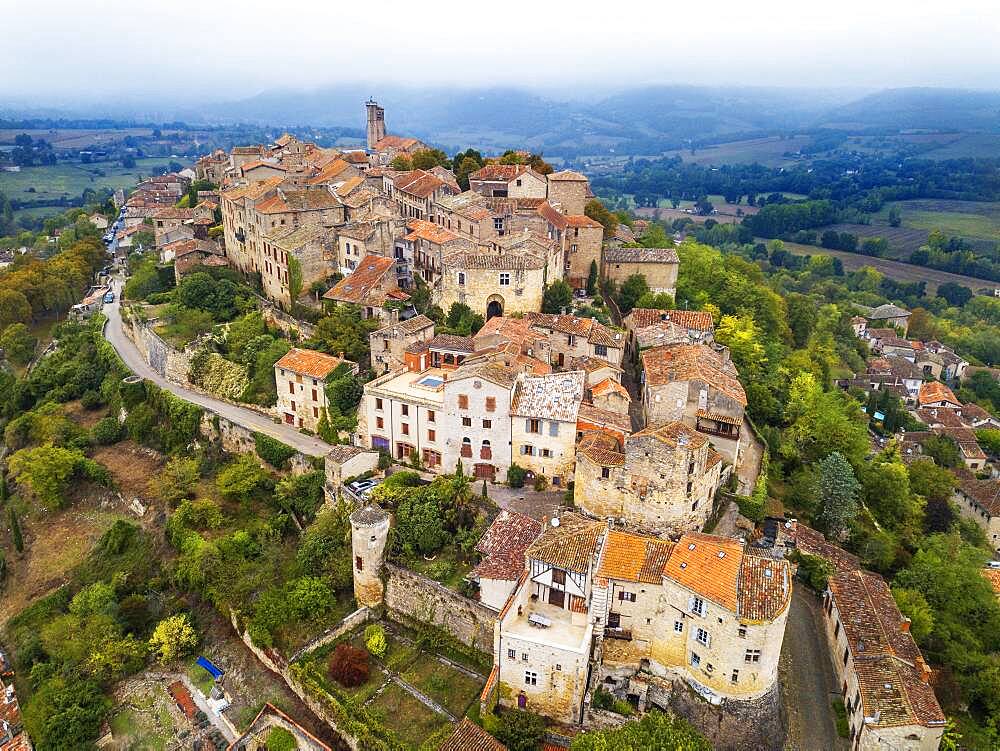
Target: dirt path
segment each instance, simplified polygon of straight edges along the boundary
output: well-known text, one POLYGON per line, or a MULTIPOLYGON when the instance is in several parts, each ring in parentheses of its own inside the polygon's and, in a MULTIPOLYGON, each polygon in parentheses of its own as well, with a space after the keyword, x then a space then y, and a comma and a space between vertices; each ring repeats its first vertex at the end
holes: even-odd
POLYGON ((837 735, 831 702, 838 694, 832 665, 823 636, 823 625, 817 598, 796 582, 786 627, 779 669, 788 727, 786 751, 843 751, 849 748, 848 742, 837 735))

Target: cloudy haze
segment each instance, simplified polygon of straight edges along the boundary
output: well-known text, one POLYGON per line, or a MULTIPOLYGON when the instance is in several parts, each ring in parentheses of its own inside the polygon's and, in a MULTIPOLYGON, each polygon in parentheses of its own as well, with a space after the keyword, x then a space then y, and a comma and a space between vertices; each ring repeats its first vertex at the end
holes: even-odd
POLYGON ((568 96, 592 89, 658 83, 881 87, 922 85, 994 89, 1000 85, 1000 4, 994 0, 954 0, 944 4, 913 0, 768 1, 760 2, 555 2, 512 0, 497 2, 329 2, 236 0, 148 2, 142 0, 81 3, 74 0, 1 0, 0 8, 6 31, 1 53, 0 99, 56 104, 60 98, 121 95, 138 100, 211 93, 216 100, 246 97, 274 87, 308 88, 350 82, 486 85, 500 84, 561 90, 568 96))

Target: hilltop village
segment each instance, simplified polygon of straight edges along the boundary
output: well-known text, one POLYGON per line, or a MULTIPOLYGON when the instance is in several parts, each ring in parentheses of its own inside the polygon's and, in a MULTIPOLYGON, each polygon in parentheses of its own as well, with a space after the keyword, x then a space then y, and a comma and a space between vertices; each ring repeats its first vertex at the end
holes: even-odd
MULTIPOLYGON (((585 748, 578 739, 669 715, 683 717, 717 749, 780 749, 786 741, 789 673, 824 670, 833 677, 846 749, 928 751, 939 748, 947 728, 928 664, 887 581, 845 548, 846 530, 829 524, 829 538, 791 515, 767 516, 769 440, 748 409, 754 382, 715 303, 677 300, 686 236, 657 233, 646 222, 613 222, 582 172, 553 168, 540 154, 515 150, 489 158, 471 150, 452 160, 419 139, 388 133, 384 108, 369 100, 365 149, 322 147, 291 135, 202 156, 191 169, 151 178, 115 198, 116 217, 93 216, 113 258, 69 316, 75 321, 101 320, 98 337, 121 362, 118 434, 141 409, 128 390, 155 382, 197 411, 186 446, 208 442, 277 474, 244 492, 218 482, 244 515, 257 488, 280 490, 284 529, 303 536, 287 551, 300 575, 317 558, 347 605, 323 609, 308 640, 286 637, 276 601, 293 608, 310 593, 290 586, 234 603, 204 583, 198 593, 217 606, 255 658, 350 748, 500 751, 504 717, 524 717, 547 748, 585 748), (815 604, 815 663, 793 663, 786 637, 794 596, 815 604), (427 724, 400 720, 407 706, 427 724), (202 316, 184 316, 181 295, 202 316), (300 500, 314 492, 315 509, 300 500)), ((978 370, 936 339, 907 339, 911 311, 887 304, 855 307, 846 332, 865 367, 830 380, 830 388, 859 398, 868 456, 898 455, 900 467, 935 459, 945 438, 956 446, 955 484, 944 495, 1000 553, 1000 479, 976 431, 1000 427, 994 415, 954 393, 978 370)), ((230 749, 271 749, 270 737, 307 751, 331 749, 288 710, 266 702, 249 723, 230 720, 223 671, 207 660, 214 684, 203 697, 184 679, 170 683, 171 705, 204 731, 207 716, 230 749)), ((208 549, 214 522, 193 497, 178 495, 165 533, 182 558, 208 549)), ((2 749, 30 748, 6 658, 0 653, 2 749)), ((251 537, 238 530, 211 554, 223 558, 251 537)), ((981 572, 1000 594, 995 568, 981 572)))

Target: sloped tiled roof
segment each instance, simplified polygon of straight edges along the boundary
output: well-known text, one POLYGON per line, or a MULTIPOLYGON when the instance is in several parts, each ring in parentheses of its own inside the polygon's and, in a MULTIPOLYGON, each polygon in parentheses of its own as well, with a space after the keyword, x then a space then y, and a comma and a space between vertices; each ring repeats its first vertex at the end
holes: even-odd
POLYGON ((960 471, 956 473, 959 479, 959 489, 962 493, 971 498, 991 517, 1000 517, 1000 480, 991 479, 983 480, 978 479, 968 471, 960 471))
POLYGON ((589 342, 614 348, 624 348, 624 337, 621 332, 605 326, 595 319, 590 317, 582 317, 570 314, 553 314, 530 312, 524 317, 534 326, 548 328, 554 331, 586 337, 589 342))
POLYGON ((702 331, 714 331, 714 326, 712 314, 706 311, 678 310, 665 310, 641 308, 633 308, 623 320, 623 322, 627 328, 637 328, 657 325, 666 321, 676 324, 684 328, 702 331))
POLYGON ((611 393, 618 393, 631 402, 631 396, 626 388, 616 381, 610 378, 606 378, 591 387, 591 394, 594 396, 604 396, 611 393))
POLYGON ((982 570, 982 574, 991 585, 998 598, 1000 598, 1000 569, 988 568, 982 570))
POLYGON ((937 381, 931 381, 921 384, 918 394, 918 402, 921 406, 941 401, 949 402, 958 406, 962 405, 949 387, 942 383, 937 381))
POLYGON ((580 405, 578 416, 578 428, 582 423, 611 429, 627 435, 631 433, 632 428, 630 415, 598 408, 591 404, 585 402, 580 405))
POLYGON ((671 578, 695 593, 734 612, 738 611, 738 588, 742 547, 737 540, 692 532, 681 535, 664 568, 664 576, 671 578))
POLYGON ((463 718, 456 726, 454 732, 439 747, 438 751, 507 751, 507 747, 498 741, 478 725, 467 718, 463 718))
POLYGON ((540 270, 545 267, 545 261, 537 256, 529 253, 517 254, 508 254, 465 252, 460 251, 447 256, 444 260, 444 265, 450 268, 477 270, 513 271, 520 270, 540 270))
POLYGON ((396 189, 419 198, 426 198, 447 183, 436 175, 428 171, 417 169, 396 176, 392 181, 396 189))
POLYGON ((578 514, 566 513, 559 518, 558 526, 546 525, 541 534, 526 550, 526 556, 560 568, 581 573, 588 571, 602 534, 607 528, 604 523, 591 520, 578 514))
POLYGON ((319 185, 333 181, 344 172, 352 167, 344 160, 340 159, 336 159, 326 165, 315 175, 306 182, 310 185, 319 185))
POLYGON ((509 181, 530 171, 533 172, 528 165, 520 164, 508 164, 492 163, 484 166, 469 175, 470 180, 494 180, 509 181))
POLYGON ((747 403, 746 393, 738 377, 735 367, 709 346, 701 344, 669 345, 645 350, 640 354, 647 384, 655 386, 663 385, 677 381, 700 380, 714 387, 740 404, 745 407, 747 403))
POLYGON ((622 247, 620 248, 605 248, 603 256, 605 263, 664 263, 679 264, 679 258, 675 248, 664 248, 622 247))
MULTIPOLYGON (((350 275, 341 280, 323 295, 323 299, 331 299, 351 303, 359 303, 367 300, 372 290, 382 279, 387 272, 391 271, 395 263, 394 259, 380 256, 367 255, 359 264, 356 270, 350 275)), ((381 304, 385 300, 371 300, 376 304, 381 304)))
POLYGON ((434 325, 433 321, 425 315, 421 314, 402 321, 394 321, 379 329, 374 333, 378 334, 387 331, 396 330, 402 331, 405 334, 411 334, 416 333, 434 325))
POLYGON ((604 467, 613 467, 624 466, 625 456, 617 439, 605 432, 590 432, 583 437, 577 447, 577 457, 585 457, 595 464, 604 467))
POLYGON ((634 434, 634 438, 652 437, 672 448, 682 445, 686 445, 692 449, 699 448, 709 442, 708 438, 691 427, 680 421, 675 421, 656 427, 648 427, 634 434))
POLYGON ((562 170, 564 171, 553 172, 547 175, 547 179, 550 181, 587 181, 589 178, 578 172, 570 170, 562 170))
POLYGON ((293 348, 275 363, 276 367, 282 368, 314 378, 323 379, 341 364, 349 361, 314 350, 293 348))
POLYGON ((502 509, 475 547, 483 557, 482 561, 474 568, 473 573, 481 578, 498 579, 510 581, 516 581, 525 569, 525 550, 542 533, 542 523, 532 518, 509 509, 502 509))
POLYGON ((460 239, 458 235, 446 228, 425 220, 414 219, 407 222, 407 228, 411 231, 403 238, 408 241, 413 241, 417 239, 421 239, 431 243, 442 245, 460 239))
POLYGON ((600 565, 597 574, 602 577, 624 581, 657 584, 662 584, 664 568, 670 555, 674 548, 674 544, 668 540, 638 535, 615 530, 608 531, 600 565))
POLYGON ((410 137, 405 137, 393 135, 387 135, 374 144, 373 150, 377 151, 381 151, 389 149, 399 149, 406 150, 411 148, 420 144, 420 140, 410 137))
POLYGON ((585 376, 584 371, 568 371, 536 376, 525 376, 519 380, 512 400, 511 415, 523 417, 533 417, 561 421, 576 421, 584 390, 585 376))
POLYGON ((788 563, 783 560, 778 561, 744 552, 741 563, 738 587, 738 612, 741 618, 752 621, 769 621, 777 617, 789 604, 792 587, 788 563))

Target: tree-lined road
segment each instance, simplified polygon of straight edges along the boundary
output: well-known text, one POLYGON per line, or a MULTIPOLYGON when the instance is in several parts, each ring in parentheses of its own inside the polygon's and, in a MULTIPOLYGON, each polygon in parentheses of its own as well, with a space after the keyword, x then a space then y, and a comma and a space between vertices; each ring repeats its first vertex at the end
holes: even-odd
POLYGON ((135 345, 123 332, 120 310, 122 280, 116 277, 111 283, 115 293, 115 301, 104 306, 103 311, 107 318, 104 333, 105 338, 113 346, 128 368, 135 374, 154 383, 158 386, 187 401, 210 410, 225 418, 250 430, 266 434, 309 456, 325 456, 331 449, 330 445, 314 437, 301 433, 292 426, 275 422, 271 419, 253 410, 235 405, 197 392, 170 382, 156 372, 145 360, 135 345))

